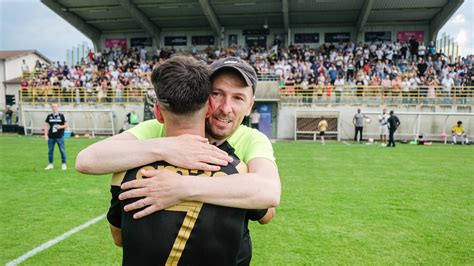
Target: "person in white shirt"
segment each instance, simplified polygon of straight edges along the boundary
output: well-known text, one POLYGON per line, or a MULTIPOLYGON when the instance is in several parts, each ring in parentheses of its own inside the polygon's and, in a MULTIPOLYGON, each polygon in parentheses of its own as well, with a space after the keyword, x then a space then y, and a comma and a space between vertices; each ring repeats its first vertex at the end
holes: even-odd
POLYGON ((444 102, 445 104, 449 104, 451 95, 452 86, 454 86, 454 81, 451 75, 447 75, 442 81, 443 88, 443 92, 445 97, 444 102))
POLYGON ((336 103, 340 103, 341 99, 341 95, 344 89, 345 82, 344 81, 343 76, 339 75, 338 76, 334 83, 335 87, 336 103))
POLYGON ((381 145, 382 146, 384 147, 387 146, 387 142, 388 124, 388 118, 390 117, 385 108, 384 107, 382 114, 378 116, 379 124, 379 129, 381 145))
POLYGON ((379 48, 380 49, 375 50, 377 51, 375 52, 378 60, 382 60, 384 54, 383 50, 379 48))
POLYGON ((258 130, 259 128, 260 115, 256 108, 255 108, 253 112, 250 115, 250 119, 251 127, 258 130))
POLYGON ((418 48, 418 56, 424 59, 425 58, 426 48, 425 44, 423 43, 422 42, 418 48))
POLYGON ((401 84, 402 88, 402 103, 408 103, 408 100, 410 88, 411 84, 407 77, 405 76, 401 84))
POLYGON ((27 73, 31 71, 29 71, 29 66, 27 65, 25 60, 23 58, 22 63, 21 70, 23 73, 27 73))

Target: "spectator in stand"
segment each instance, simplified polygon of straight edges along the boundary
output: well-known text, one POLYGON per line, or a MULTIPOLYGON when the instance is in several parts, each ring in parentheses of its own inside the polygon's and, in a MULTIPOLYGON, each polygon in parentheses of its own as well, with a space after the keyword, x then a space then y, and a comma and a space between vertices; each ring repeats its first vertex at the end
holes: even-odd
POLYGON ((342 75, 339 75, 334 83, 335 87, 336 104, 341 102, 341 95, 343 94, 344 88, 345 83, 342 75))
POLYGON ((421 42, 419 46, 418 47, 418 57, 424 59, 425 57, 426 51, 426 47, 424 43, 425 42, 421 42))
POLYGON ((399 100, 401 89, 402 80, 400 75, 396 72, 394 73, 395 77, 392 81, 392 99, 394 103, 398 103, 400 102, 399 100))
POLYGON ((422 57, 420 57, 418 61, 417 70, 418 68, 418 77, 424 76, 426 71, 428 67, 428 66, 422 57))
POLYGON ((451 92, 452 88, 454 85, 454 81, 451 75, 446 75, 446 76, 442 81, 444 98, 444 102, 445 104, 449 104, 451 101, 451 92))
POLYGON ((386 75, 384 79, 381 82, 383 93, 384 98, 385 98, 388 100, 386 101, 392 102, 393 100, 393 98, 391 99, 387 99, 388 98, 392 89, 392 82, 389 75, 386 75))
POLYGON ((21 70, 23 74, 28 73, 30 72, 28 64, 26 62, 24 58, 22 61, 21 70))
MULTIPOLYGON (((437 75, 440 81, 444 80, 452 70, 454 83, 451 87, 463 84, 463 79, 472 63, 472 57, 453 57, 443 61, 444 54, 440 51, 434 55, 434 44, 429 42, 428 47, 412 38, 407 43, 398 41, 394 42, 380 42, 368 44, 351 42, 334 44, 324 42, 317 50, 304 46, 291 45, 290 47, 274 46, 269 50, 262 47, 244 47, 238 46, 216 50, 209 48, 202 51, 195 51, 193 56, 210 64, 217 59, 234 54, 251 63, 258 72, 265 75, 278 75, 283 83, 291 76, 296 80, 294 85, 299 85, 304 90, 312 84, 320 83, 323 91, 330 92, 326 86, 327 80, 333 84, 338 76, 342 75, 345 85, 351 83, 354 76, 365 85, 376 85, 388 75, 393 82, 396 75, 406 75, 413 85, 420 82, 423 76, 428 81, 430 76, 437 75), (359 71, 364 74, 362 79, 358 76, 359 71), (317 82, 311 82, 311 73, 317 82), (415 58, 426 59, 419 62, 415 58), (412 72, 417 76, 412 79, 412 72)), ((62 81, 66 80, 75 85, 78 80, 88 91, 83 88, 79 89, 79 95, 90 95, 89 102, 95 102, 100 93, 95 89, 100 85, 102 80, 106 79, 108 86, 104 93, 104 98, 108 103, 114 96, 117 102, 121 102, 121 95, 131 98, 131 102, 145 93, 151 71, 168 58, 177 52, 173 49, 155 49, 153 58, 149 61, 144 54, 143 47, 124 50, 120 47, 94 52, 90 51, 87 56, 77 64, 72 66, 56 63, 48 65, 37 62, 33 70, 34 76, 31 81, 31 87, 38 87, 38 99, 45 100, 54 95, 49 89, 41 89, 59 82, 63 91, 62 81)), ((366 88, 365 97, 382 96, 373 92, 372 88, 366 88)), ((454 87, 451 93, 460 99, 464 93, 460 91, 455 92, 454 87)), ((418 94, 413 87, 413 100, 418 94)), ((365 100, 364 93, 359 93, 361 100, 365 100)), ((294 94, 293 89, 289 88, 289 94, 294 94)), ((300 94, 299 97, 308 98, 300 94)))

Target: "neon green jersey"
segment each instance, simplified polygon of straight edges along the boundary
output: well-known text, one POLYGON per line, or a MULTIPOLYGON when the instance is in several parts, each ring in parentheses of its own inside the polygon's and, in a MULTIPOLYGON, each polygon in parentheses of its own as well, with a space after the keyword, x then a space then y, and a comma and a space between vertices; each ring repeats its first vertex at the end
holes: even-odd
MULTIPOLYGON (((231 137, 227 140, 235 150, 235 152, 240 159, 247 164, 251 159, 258 158, 265 158, 274 162, 275 160, 271 143, 265 135, 257 130, 241 125, 231 137)), ((163 124, 159 123, 155 118, 151 120, 145 121, 127 131, 132 134, 138 139, 142 140, 147 139, 164 137, 165 135, 163 124)))

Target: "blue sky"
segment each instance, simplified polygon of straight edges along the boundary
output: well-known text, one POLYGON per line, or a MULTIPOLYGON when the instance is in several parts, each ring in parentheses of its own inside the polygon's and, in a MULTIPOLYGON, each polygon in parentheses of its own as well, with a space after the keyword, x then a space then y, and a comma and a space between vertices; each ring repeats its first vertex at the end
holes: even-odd
MULTIPOLYGON (((38 0, 0 0, 0 50, 11 50, 36 49, 51 59, 64 61, 66 57, 66 50, 81 45, 85 42, 92 46, 91 42, 81 33, 44 5, 38 0)), ((463 4, 440 31, 438 39, 444 31, 459 43, 461 55, 474 54, 474 33, 472 35, 474 22, 474 0, 465 0, 463 4)))

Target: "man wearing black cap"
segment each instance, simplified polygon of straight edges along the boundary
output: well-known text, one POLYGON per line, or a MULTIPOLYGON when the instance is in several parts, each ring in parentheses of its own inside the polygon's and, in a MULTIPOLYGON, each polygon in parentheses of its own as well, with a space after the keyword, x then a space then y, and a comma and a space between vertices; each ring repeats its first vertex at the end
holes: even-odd
POLYGON ((76 159, 76 168, 81 172, 89 174, 102 174, 123 171, 159 160, 163 160, 182 168, 219 171, 219 165, 226 165, 230 160, 215 147, 207 142, 217 145, 227 140, 234 148, 237 156, 248 165, 248 173, 231 175, 216 179, 202 178, 183 179, 180 175, 156 170, 148 171, 145 176, 150 178, 128 182, 121 186, 123 190, 131 189, 121 194, 120 199, 124 200, 139 197, 143 197, 139 204, 133 203, 124 207, 127 212, 147 207, 133 215, 137 219, 184 201, 196 201, 224 206, 251 209, 263 209, 278 206, 281 190, 277 166, 274 159, 272 146, 267 137, 257 130, 241 125, 243 118, 250 114, 254 101, 254 95, 257 79, 254 69, 239 58, 231 57, 218 60, 211 65, 211 73, 212 88, 209 100, 209 110, 206 122, 206 139, 191 135, 164 138, 162 125, 156 120, 145 121, 130 130, 92 145, 81 152, 76 159))

